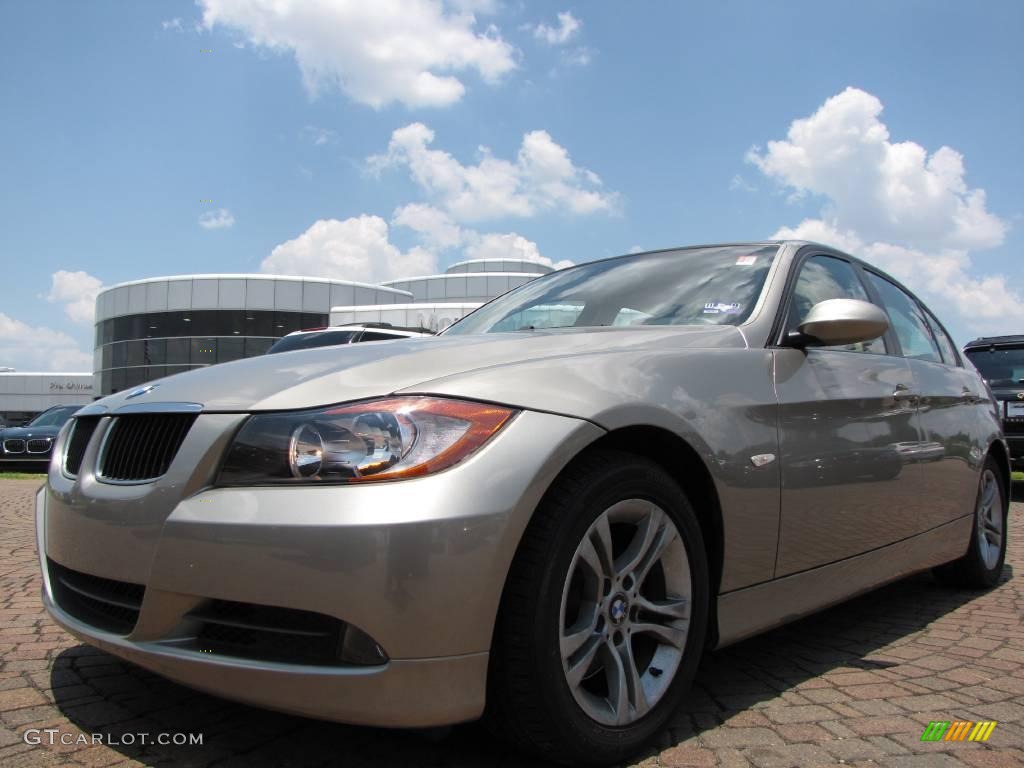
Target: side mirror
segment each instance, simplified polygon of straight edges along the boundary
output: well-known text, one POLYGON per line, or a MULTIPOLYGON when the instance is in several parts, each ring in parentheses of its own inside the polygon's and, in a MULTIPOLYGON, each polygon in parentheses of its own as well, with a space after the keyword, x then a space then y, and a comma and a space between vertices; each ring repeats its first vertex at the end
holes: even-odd
POLYGON ((816 342, 826 346, 848 345, 873 340, 885 334, 890 325, 886 313, 874 304, 865 301, 852 299, 830 299, 814 305, 803 322, 799 325, 796 333, 789 334, 794 346, 804 346, 816 342))

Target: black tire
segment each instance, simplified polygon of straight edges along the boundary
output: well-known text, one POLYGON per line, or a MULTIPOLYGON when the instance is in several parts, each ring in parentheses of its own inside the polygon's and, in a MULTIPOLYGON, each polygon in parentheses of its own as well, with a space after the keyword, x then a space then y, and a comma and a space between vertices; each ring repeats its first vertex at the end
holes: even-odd
POLYGON ((574 461, 553 484, 536 511, 520 545, 509 574, 497 623, 489 675, 488 703, 484 721, 491 730, 529 753, 570 765, 606 765, 620 762, 643 747, 666 723, 690 685, 703 650, 709 613, 709 584, 707 559, 700 526, 685 493, 665 471, 649 460, 626 453, 609 451, 588 453, 574 461), (689 559, 692 594, 689 627, 674 679, 663 690, 660 700, 643 716, 626 726, 605 726, 588 716, 575 700, 565 676, 559 647, 560 611, 563 588, 577 548, 593 522, 616 502, 637 498, 654 502, 672 519, 689 559))
POLYGON ((948 564, 935 568, 933 572, 937 580, 943 585, 957 588, 978 589, 989 589, 997 584, 1002 573, 1007 549, 1009 499, 1005 498, 1006 485, 1003 470, 993 457, 988 456, 982 470, 975 505, 971 537, 967 552, 963 557, 948 564), (998 557, 994 564, 987 564, 983 553, 982 538, 982 529, 979 523, 983 515, 982 499, 991 476, 995 479, 994 487, 998 497, 998 513, 1001 517, 1001 543, 998 557))

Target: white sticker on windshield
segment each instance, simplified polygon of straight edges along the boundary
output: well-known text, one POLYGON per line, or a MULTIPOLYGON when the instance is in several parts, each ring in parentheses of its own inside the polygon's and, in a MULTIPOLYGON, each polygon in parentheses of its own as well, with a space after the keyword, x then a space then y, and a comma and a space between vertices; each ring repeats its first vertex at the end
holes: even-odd
POLYGON ((744 256, 739 256, 736 261, 736 266, 751 266, 755 264, 758 256, 752 255, 746 255, 744 256))
POLYGON ((740 312, 742 306, 738 303, 709 302, 704 305, 703 314, 735 314, 740 312))

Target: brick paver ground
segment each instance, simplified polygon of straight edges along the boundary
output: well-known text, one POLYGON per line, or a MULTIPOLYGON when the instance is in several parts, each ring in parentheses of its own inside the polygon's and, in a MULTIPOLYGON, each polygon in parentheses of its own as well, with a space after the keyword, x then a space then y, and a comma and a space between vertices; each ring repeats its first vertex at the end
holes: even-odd
MULTIPOLYGON (((639 765, 648 766, 755 766, 759 768, 845 764, 915 768, 922 766, 1024 766, 1024 596, 1018 571, 1024 568, 1024 503, 1017 502, 1011 512, 1011 546, 1002 584, 988 593, 945 590, 922 574, 705 658, 692 696, 639 765), (930 720, 998 720, 988 744, 919 741, 923 729, 930 720)), ((526 766, 534 763, 494 744, 477 726, 427 734, 348 727, 261 711, 190 691, 76 642, 55 626, 41 611, 32 514, 33 481, 0 481, 0 766, 95 765, 269 766, 273 765, 402 766, 526 766), (67 740, 95 734, 124 743, 135 733, 202 733, 203 746, 105 745, 32 746, 22 736, 31 728, 56 728, 67 740)))

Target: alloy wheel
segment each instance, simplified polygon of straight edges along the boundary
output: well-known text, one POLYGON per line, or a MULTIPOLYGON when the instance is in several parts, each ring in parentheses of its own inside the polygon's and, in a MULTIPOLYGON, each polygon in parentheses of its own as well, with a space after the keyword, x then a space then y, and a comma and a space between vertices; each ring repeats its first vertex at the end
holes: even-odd
POLYGON ((991 469, 986 468, 983 473, 976 516, 977 538, 980 554, 986 568, 991 569, 995 567, 1001 555, 1003 540, 1003 510, 1002 495, 998 478, 991 469))
POLYGON ((660 701, 672 683, 684 653, 691 615, 692 589, 687 549, 672 518, 660 506, 643 499, 625 499, 604 510, 587 530, 574 555, 562 590, 559 640, 563 672, 576 703, 592 719, 604 725, 625 726, 636 722, 660 701))

